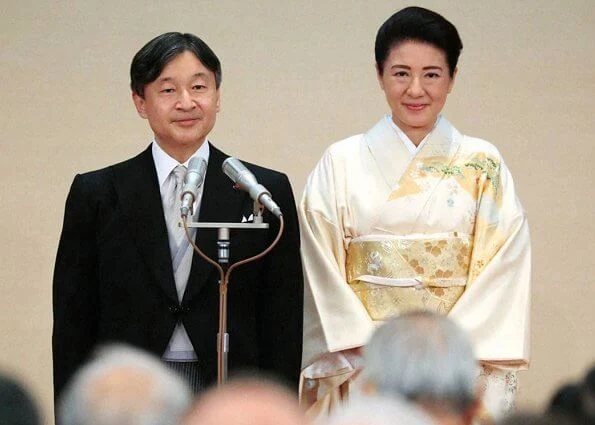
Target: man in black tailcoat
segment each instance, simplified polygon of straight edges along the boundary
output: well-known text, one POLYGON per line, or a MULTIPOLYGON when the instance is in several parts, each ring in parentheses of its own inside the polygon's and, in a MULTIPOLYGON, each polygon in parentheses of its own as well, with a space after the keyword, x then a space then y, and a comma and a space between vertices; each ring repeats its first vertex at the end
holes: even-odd
MULTIPOLYGON (((55 397, 59 394, 73 373, 99 344, 122 342, 150 351, 186 375, 196 391, 214 381, 217 373, 217 341, 219 300, 218 271, 195 253, 189 245, 178 251, 166 219, 170 201, 169 189, 179 184, 173 172, 197 155, 208 163, 202 193, 194 205, 198 221, 237 222, 251 218, 253 202, 247 193, 234 189, 231 180, 221 172, 221 165, 228 156, 216 148, 207 137, 215 124, 220 102, 221 67, 218 58, 204 42, 192 34, 166 33, 150 41, 134 57, 131 67, 131 84, 133 100, 139 115, 148 121, 155 136, 148 148, 134 158, 100 170, 76 175, 66 202, 64 222, 57 255, 53 285, 53 356, 55 397)), ((299 251, 299 233, 292 190, 285 174, 250 164, 245 165, 268 190, 283 212, 285 230, 277 246, 261 260, 239 267, 231 276, 229 290, 228 327, 230 339, 229 372, 247 368, 277 375, 297 388, 302 350, 302 272, 299 251)), ((258 253, 272 242, 279 230, 279 220, 266 211, 263 219, 270 224, 270 229, 233 232, 231 240, 231 263, 258 253)), ((216 230, 200 230, 196 231, 196 242, 212 258, 216 258, 216 230)))

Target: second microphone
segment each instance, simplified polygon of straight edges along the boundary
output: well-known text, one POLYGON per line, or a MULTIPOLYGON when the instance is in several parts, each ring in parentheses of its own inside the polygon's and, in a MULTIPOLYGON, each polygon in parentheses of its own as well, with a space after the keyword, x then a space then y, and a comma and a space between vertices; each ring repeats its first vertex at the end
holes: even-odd
POLYGON ((188 166, 188 170, 184 179, 184 184, 181 196, 181 206, 180 211, 182 217, 187 217, 189 213, 194 215, 193 208, 194 202, 196 201, 198 194, 198 190, 204 182, 207 167, 207 163, 203 157, 194 157, 190 159, 188 166))

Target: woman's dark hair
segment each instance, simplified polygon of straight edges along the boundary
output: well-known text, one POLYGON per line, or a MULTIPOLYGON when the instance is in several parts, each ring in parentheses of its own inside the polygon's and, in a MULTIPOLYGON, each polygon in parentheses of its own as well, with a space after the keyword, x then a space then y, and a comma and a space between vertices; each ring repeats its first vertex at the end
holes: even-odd
POLYGON ((222 77, 220 61, 207 44, 198 37, 189 33, 170 32, 161 35, 151 40, 137 52, 132 61, 130 71, 131 83, 131 88, 133 92, 140 96, 144 96, 144 89, 146 85, 156 80, 166 65, 177 56, 185 51, 190 51, 198 58, 203 65, 215 74, 216 88, 220 87, 222 77))
POLYGON ((382 74, 385 61, 389 55, 392 48, 405 41, 411 41, 429 44, 445 52, 451 78, 454 74, 460 53, 463 47, 462 42, 455 26, 438 13, 419 7, 407 7, 397 12, 384 22, 378 31, 375 43, 375 58, 379 73, 382 74))

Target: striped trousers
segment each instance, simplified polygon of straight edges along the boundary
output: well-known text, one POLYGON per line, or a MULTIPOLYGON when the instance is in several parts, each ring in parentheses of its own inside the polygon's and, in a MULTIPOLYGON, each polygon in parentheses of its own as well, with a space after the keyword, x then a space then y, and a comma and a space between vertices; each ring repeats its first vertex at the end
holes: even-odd
POLYGON ((195 395, 204 389, 204 385, 199 365, 199 362, 194 361, 184 362, 164 361, 167 366, 176 373, 187 383, 195 395))

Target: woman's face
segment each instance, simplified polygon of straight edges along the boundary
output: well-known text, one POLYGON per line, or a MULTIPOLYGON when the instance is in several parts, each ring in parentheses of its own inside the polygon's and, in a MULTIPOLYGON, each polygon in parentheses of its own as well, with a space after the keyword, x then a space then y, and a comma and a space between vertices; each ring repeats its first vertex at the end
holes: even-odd
POLYGON ((411 41, 405 41, 392 48, 388 57, 385 62, 382 74, 378 71, 378 79, 392 112, 392 118, 395 123, 402 130, 417 144, 431 131, 453 85, 455 72, 451 79, 445 53, 441 50, 427 43, 411 41))

